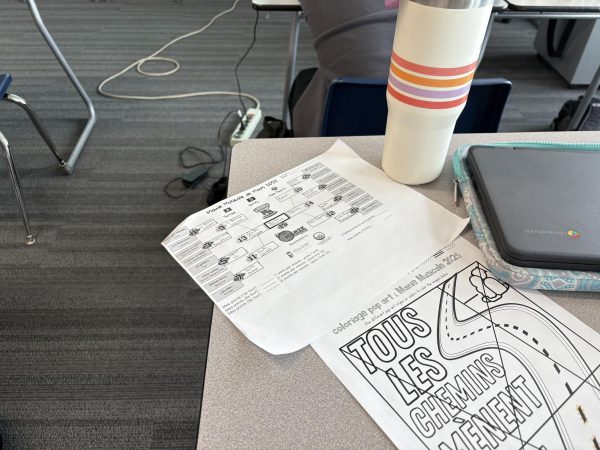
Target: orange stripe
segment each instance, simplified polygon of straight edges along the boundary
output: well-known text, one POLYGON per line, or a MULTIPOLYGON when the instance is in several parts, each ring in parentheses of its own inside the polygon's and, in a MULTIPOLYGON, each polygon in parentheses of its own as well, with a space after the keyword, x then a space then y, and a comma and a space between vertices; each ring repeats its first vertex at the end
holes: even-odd
POLYGON ((443 88, 458 87, 466 84, 472 80, 474 76, 474 72, 464 77, 448 79, 434 79, 417 76, 406 72, 402 70, 393 63, 390 66, 391 72, 399 78, 414 84, 422 86, 438 88, 443 88))
POLYGON ((422 108, 431 109, 447 109, 459 106, 467 101, 468 94, 458 99, 450 101, 438 102, 427 101, 421 100, 406 96, 396 91, 390 86, 388 85, 387 91, 395 98, 400 101, 409 105, 422 108))
POLYGON ((477 62, 474 62, 468 65, 454 68, 438 68, 416 64, 402 58, 394 52, 392 54, 392 60, 405 69, 426 75, 439 76, 455 76, 467 73, 474 70, 477 66, 477 62))

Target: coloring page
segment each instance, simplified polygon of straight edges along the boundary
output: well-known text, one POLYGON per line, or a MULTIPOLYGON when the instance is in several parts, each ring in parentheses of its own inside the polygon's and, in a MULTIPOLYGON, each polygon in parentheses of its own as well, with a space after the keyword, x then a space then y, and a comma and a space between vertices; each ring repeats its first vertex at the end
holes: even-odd
POLYGON ((314 349, 396 445, 408 449, 472 450, 487 449, 598 449, 600 436, 600 342, 599 335, 538 291, 519 291, 494 277, 482 262, 484 257, 478 249, 460 237, 409 274, 341 321, 328 333, 312 344, 314 349))

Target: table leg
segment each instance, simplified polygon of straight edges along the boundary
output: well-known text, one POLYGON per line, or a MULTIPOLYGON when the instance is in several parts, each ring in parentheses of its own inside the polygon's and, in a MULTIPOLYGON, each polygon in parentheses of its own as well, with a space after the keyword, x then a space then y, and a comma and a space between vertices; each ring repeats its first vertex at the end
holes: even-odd
POLYGON ((89 118, 78 140, 66 161, 64 168, 67 174, 72 174, 81 152, 86 143, 93 128, 96 122, 96 114, 92 102, 58 47, 43 22, 36 4, 34 0, 25 0, 29 8, 36 25, 49 47, 87 107, 89 118))
POLYGON ((585 93, 582 99, 569 124, 567 130, 576 130, 580 124, 586 112, 592 101, 593 96, 594 96, 600 87, 600 65, 591 83, 585 93))
POLYGON ((300 22, 301 12, 294 12, 291 19, 289 39, 288 50, 288 57, 284 89, 284 94, 282 112, 282 120, 286 123, 288 123, 288 98, 291 88, 295 71, 297 52, 298 41, 300 22))

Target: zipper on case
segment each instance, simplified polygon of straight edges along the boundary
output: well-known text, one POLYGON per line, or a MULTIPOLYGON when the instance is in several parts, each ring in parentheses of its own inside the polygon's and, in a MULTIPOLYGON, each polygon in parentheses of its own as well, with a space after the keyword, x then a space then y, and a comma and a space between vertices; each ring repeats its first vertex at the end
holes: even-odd
POLYGON ((574 147, 578 150, 581 149, 600 150, 600 143, 568 143, 560 142, 538 141, 523 141, 521 142, 504 142, 500 143, 490 144, 488 145, 495 146, 509 147, 514 146, 523 146, 530 145, 544 147, 548 147, 569 148, 574 147))
POLYGON ((460 193, 459 184, 460 183, 458 178, 454 178, 454 200, 455 206, 458 206, 459 204, 459 197, 460 193))

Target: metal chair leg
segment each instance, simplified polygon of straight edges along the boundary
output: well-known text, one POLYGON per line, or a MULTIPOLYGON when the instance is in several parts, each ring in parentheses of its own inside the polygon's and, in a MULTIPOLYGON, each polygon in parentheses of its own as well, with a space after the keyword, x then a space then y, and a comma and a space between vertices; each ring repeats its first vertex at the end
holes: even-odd
POLYGON ((68 63, 46 27, 44 23, 34 0, 25 0, 26 3, 32 15, 35 24, 47 44, 87 107, 89 118, 78 140, 70 154, 64 167, 67 174, 72 174, 81 152, 86 143, 97 120, 95 110, 91 100, 68 63))
POLYGON ((573 115, 571 120, 568 126, 567 130, 575 131, 580 125, 589 107, 592 102, 594 96, 600 87, 600 65, 599 65, 593 79, 580 102, 578 107, 573 115))
POLYGON ((66 163, 62 157, 58 153, 57 149, 46 129, 37 115, 30 105, 28 105, 24 99, 14 94, 6 94, 4 98, 5 100, 18 106, 24 110, 27 114, 38 132, 47 145, 58 161, 61 168, 65 167, 66 163))
POLYGON ((0 146, 3 148, 8 172, 12 183, 17 202, 21 212, 26 230, 27 234, 25 241, 25 245, 33 245, 35 242, 35 238, 32 234, 22 196, 19 178, 12 157, 8 141, 6 139, 2 133, 0 133, 0 146))

